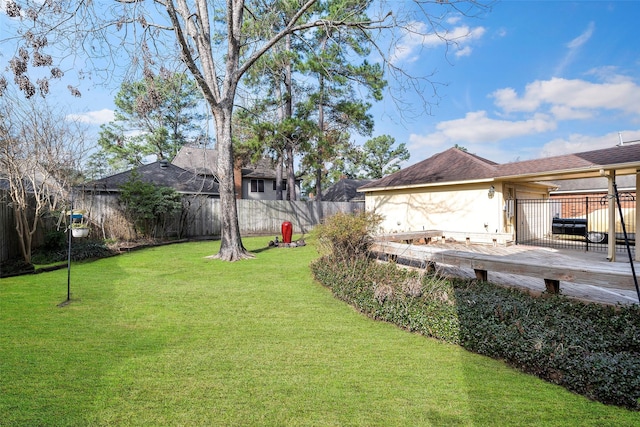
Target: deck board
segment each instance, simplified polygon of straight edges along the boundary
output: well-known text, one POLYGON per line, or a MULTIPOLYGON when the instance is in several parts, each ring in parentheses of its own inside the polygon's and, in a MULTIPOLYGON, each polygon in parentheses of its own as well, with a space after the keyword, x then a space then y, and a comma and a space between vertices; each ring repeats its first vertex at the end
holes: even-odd
POLYGON ((621 303, 638 302, 630 262, 608 262, 603 254, 595 254, 519 245, 506 246, 478 245, 438 242, 426 245, 406 244, 388 241, 376 241, 373 248, 375 252, 409 260, 423 264, 429 263, 473 271, 477 274, 484 272, 489 281, 494 281, 495 274, 510 275, 537 279, 542 290, 546 281, 557 281, 561 288, 584 289, 578 293, 592 293, 595 286, 606 300, 608 295, 623 295, 621 303))

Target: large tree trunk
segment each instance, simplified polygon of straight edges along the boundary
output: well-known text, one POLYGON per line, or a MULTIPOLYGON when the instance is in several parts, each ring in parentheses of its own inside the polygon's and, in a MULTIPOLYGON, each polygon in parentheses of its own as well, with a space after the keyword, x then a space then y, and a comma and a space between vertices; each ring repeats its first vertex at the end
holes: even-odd
POLYGON ((19 247, 24 260, 27 264, 31 264, 32 246, 32 240, 33 234, 30 229, 28 224, 27 211, 19 208, 14 210, 16 227, 15 228, 19 237, 19 247))
POLYGON ((297 200, 296 186, 294 166, 294 151, 292 143, 288 143, 286 149, 286 156, 287 184, 288 200, 295 201, 297 200))
POLYGON ((216 123, 216 128, 218 159, 217 169, 219 178, 221 231, 221 241, 219 253, 212 257, 230 262, 253 257, 244 247, 242 243, 238 220, 234 179, 234 164, 232 140, 232 104, 228 103, 213 109, 213 113, 216 123))
MULTIPOLYGON (((283 155, 280 149, 280 144, 277 144, 278 149, 277 149, 276 172, 276 200, 283 200, 283 191, 282 187, 283 173, 283 155)), ((275 78, 273 82, 274 86, 275 97, 280 103, 277 110, 277 118, 280 124, 282 124, 284 120, 285 114, 284 106, 282 102, 282 93, 279 79, 275 78)))
MULTIPOLYGON (((291 134, 287 139, 285 150, 286 154, 287 170, 287 184, 288 200, 294 201, 297 199, 295 182, 294 159, 294 150, 292 138, 291 134)), ((291 119, 293 116, 293 90, 292 67, 291 61, 287 60, 284 72, 284 81, 286 93, 285 105, 284 106, 286 119, 291 119)), ((291 52, 291 36, 287 35, 285 39, 285 48, 287 52, 291 52)))

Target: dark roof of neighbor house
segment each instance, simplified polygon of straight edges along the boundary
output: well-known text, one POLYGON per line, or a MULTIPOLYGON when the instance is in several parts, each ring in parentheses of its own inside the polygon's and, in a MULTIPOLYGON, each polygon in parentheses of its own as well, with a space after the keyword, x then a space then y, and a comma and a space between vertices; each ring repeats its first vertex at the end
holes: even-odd
POLYGON ((264 179, 269 179, 276 180, 276 175, 275 164, 271 159, 267 158, 261 158, 261 159, 248 165, 244 165, 241 169, 242 175, 243 178, 264 179))
POLYGON ((634 169, 640 167, 640 144, 630 144, 610 148, 531 160, 501 164, 496 163, 456 148, 452 148, 431 157, 423 161, 360 188, 362 190, 419 185, 501 178, 510 178, 528 176, 541 180, 546 174, 545 180, 553 176, 560 176, 569 172, 576 173, 580 172, 585 175, 596 176, 602 168, 609 170, 625 167, 634 169))
POLYGON ((174 158, 171 163, 184 169, 200 175, 211 176, 217 176, 216 170, 218 154, 217 150, 190 146, 182 146, 174 158))
POLYGON ((344 202, 357 201, 364 201, 364 195, 356 190, 362 186, 375 181, 371 179, 365 179, 359 180, 346 178, 342 178, 324 191, 322 195, 322 200, 325 201, 344 202))
MULTIPOLYGON (((172 164, 201 175, 212 176, 217 176, 216 168, 217 166, 218 153, 216 149, 188 146, 183 146, 173 159, 172 164)), ((259 160, 242 166, 241 171, 243 178, 258 179, 268 179, 275 180, 276 176, 276 169, 273 161, 266 157, 264 157, 259 160)), ((286 171, 284 173, 286 177, 286 171)))
POLYGON ((219 191, 218 184, 211 178, 205 177, 198 175, 165 161, 158 161, 127 171, 89 182, 83 185, 85 191, 99 191, 120 192, 120 186, 129 181, 134 171, 138 173, 142 181, 160 186, 169 187, 180 193, 191 194, 219 195, 219 191))

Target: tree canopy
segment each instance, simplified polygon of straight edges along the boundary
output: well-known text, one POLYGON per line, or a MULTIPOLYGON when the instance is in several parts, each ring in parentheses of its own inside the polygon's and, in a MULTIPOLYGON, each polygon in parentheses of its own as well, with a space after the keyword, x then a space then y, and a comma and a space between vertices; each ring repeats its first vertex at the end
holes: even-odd
MULTIPOLYGON (((93 74, 111 75, 125 63, 125 73, 180 60, 193 78, 209 106, 215 122, 220 190, 222 231, 220 250, 216 257, 226 260, 237 260, 250 256, 243 247, 239 230, 233 177, 234 165, 232 126, 234 104, 242 77, 266 54, 288 36, 297 36, 303 41, 312 39, 316 33, 323 33, 333 40, 341 40, 333 47, 338 50, 349 47, 348 39, 358 38, 362 46, 375 52, 386 75, 407 83, 396 87, 392 100, 401 100, 401 88, 422 91, 430 82, 428 77, 411 77, 393 61, 392 47, 402 36, 421 37, 435 34, 444 41, 455 43, 446 32, 445 24, 448 12, 470 14, 484 4, 471 0, 393 2, 362 0, 191 0, 115 0, 111 2, 97 2, 90 0, 39 2, 7 0, 5 8, 7 15, 19 21, 17 36, 22 37, 15 55, 9 60, 14 82, 30 97, 37 91, 28 70, 35 66, 48 68, 51 74, 36 80, 41 93, 47 94, 49 80, 60 75, 61 65, 69 54, 84 55, 91 65, 93 74), (48 46, 61 59, 56 62, 46 51, 48 46), (420 18, 427 24, 415 25, 420 18)), ((0 81, 0 94, 7 83, 6 78, 0 81)), ((317 58, 321 69, 323 56, 318 53, 317 58)))
POLYGON ((202 95, 192 79, 182 73, 174 73, 162 68, 156 76, 149 69, 143 79, 135 82, 123 82, 115 98, 115 120, 102 126, 98 142, 100 150, 96 155, 108 161, 112 169, 118 171, 139 166, 145 162, 145 157, 154 156, 158 160, 165 159, 171 161, 181 146, 190 141, 199 141, 203 139, 202 122, 204 118, 201 108, 202 95))
POLYGON ((410 154, 404 143, 399 144, 396 148, 392 148, 395 143, 395 139, 388 135, 381 135, 365 142, 356 159, 355 165, 361 169, 360 178, 379 179, 400 169, 400 164, 410 158, 410 154))
POLYGON ((43 215, 68 206, 69 195, 68 190, 78 177, 81 161, 84 155, 85 128, 79 123, 67 118, 59 108, 41 98, 23 99, 15 95, 5 94, 0 100, 0 182, 6 185, 13 208, 20 249, 25 263, 31 263, 32 243, 43 215))

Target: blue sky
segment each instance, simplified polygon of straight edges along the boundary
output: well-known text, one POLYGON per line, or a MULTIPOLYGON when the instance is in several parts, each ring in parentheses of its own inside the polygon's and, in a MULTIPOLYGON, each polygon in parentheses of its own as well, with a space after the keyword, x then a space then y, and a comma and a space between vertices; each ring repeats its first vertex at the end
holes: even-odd
POLYGON ((636 31, 640 14, 640 1, 502 1, 493 5, 492 10, 476 18, 452 17, 449 31, 469 34, 445 55, 442 46, 428 45, 426 40, 406 44, 401 65, 415 73, 437 71, 433 80, 447 85, 438 88, 439 99, 429 115, 403 121, 385 102, 375 106, 376 134, 390 134, 399 142, 406 142, 411 154, 410 164, 420 161, 457 144, 480 156, 501 163, 611 147, 618 143, 620 131, 623 141, 640 140, 640 42, 636 31))
MULTIPOLYGON (((438 98, 428 90, 422 95, 433 103, 430 114, 417 114, 421 100, 417 94, 402 94, 402 101, 415 106, 414 114, 398 112, 390 96, 372 109, 376 123, 374 135, 389 134, 399 143, 406 143, 412 157, 405 166, 420 161, 457 144, 480 156, 502 163, 609 147, 617 145, 620 131, 623 141, 640 140, 640 45, 636 31, 640 17, 640 1, 502 1, 494 4, 491 10, 474 19, 452 13, 446 23, 449 33, 459 37, 457 44, 446 49, 436 38, 405 37, 393 54, 394 62, 415 76, 435 73, 431 78, 438 89, 438 98)), ((113 118, 113 98, 118 87, 107 88, 88 79, 78 82, 83 98, 72 98, 62 84, 52 89, 57 101, 73 114, 95 127, 113 118)), ((416 29, 424 24, 416 20, 416 29)), ((360 143, 368 138, 356 138, 360 143)))

